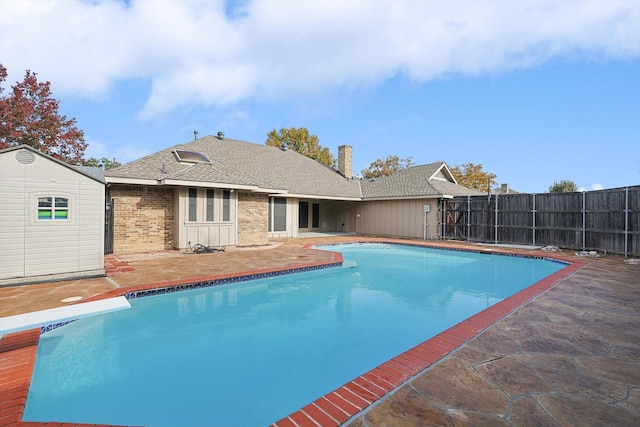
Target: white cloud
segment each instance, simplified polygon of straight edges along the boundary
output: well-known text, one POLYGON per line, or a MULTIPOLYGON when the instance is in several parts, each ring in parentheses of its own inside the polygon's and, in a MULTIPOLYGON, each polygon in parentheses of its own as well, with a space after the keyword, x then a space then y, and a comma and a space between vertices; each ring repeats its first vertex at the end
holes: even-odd
POLYGON ((0 49, 3 63, 11 74, 8 81, 20 80, 26 68, 37 72, 42 80, 51 80, 55 93, 94 98, 108 96, 112 86, 126 79, 149 79, 152 90, 140 115, 149 118, 188 105, 226 105, 250 98, 266 99, 285 98, 324 92, 335 89, 374 86, 399 73, 419 82, 457 73, 475 75, 533 66, 559 55, 604 58, 627 58, 640 56, 640 2, 631 0, 589 1, 474 1, 462 2, 440 1, 258 1, 241 3, 229 17, 229 3, 224 1, 171 0, 93 1, 52 0, 46 1, 3 0, 0 6, 0 49))

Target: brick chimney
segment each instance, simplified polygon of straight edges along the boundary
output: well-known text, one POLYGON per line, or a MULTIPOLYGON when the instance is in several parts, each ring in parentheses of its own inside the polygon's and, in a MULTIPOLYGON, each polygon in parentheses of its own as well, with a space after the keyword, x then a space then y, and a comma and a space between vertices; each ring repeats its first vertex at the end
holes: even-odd
POLYGON ((338 170, 340 174, 347 178, 352 178, 352 146, 347 145, 343 145, 338 147, 338 170))

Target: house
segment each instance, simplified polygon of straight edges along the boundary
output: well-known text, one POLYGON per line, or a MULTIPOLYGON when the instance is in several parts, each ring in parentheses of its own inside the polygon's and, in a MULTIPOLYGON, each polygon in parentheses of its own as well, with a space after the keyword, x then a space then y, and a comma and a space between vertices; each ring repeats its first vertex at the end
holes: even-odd
POLYGON ((511 189, 507 183, 503 183, 500 187, 494 188, 492 191, 493 194, 503 195, 510 194, 519 194, 521 193, 512 189, 511 189))
POLYGON ((208 246, 257 246, 267 244, 268 239, 296 237, 302 232, 347 232, 432 239, 438 238, 438 203, 445 198, 479 193, 458 185, 444 162, 412 167, 372 181, 352 177, 352 147, 345 145, 339 147, 337 170, 323 165, 294 151, 226 138, 222 132, 218 134, 171 147, 105 172, 109 198, 115 215, 113 235, 115 252, 185 248, 198 243, 208 246))
POLYGON ((25 145, 0 150, 0 284, 28 283, 80 277, 104 276, 104 242, 105 182, 101 169, 69 165, 25 145))

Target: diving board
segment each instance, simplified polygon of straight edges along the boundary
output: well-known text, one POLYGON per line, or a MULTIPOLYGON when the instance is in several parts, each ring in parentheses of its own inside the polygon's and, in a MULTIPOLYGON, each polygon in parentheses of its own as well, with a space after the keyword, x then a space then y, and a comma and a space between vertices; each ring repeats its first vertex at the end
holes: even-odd
POLYGON ((83 318, 112 312, 130 308, 131 306, 128 300, 123 296, 117 297, 66 306, 0 318, 0 336, 9 333, 61 323, 67 322, 83 318))

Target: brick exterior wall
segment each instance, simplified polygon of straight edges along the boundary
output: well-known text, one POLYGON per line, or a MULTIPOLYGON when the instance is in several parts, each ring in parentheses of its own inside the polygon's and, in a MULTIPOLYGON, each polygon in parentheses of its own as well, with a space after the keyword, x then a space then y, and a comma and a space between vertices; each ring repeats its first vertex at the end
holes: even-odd
POLYGON ((173 249, 175 240, 173 227, 174 219, 174 188, 158 188, 134 185, 112 185, 109 190, 111 198, 114 199, 114 253, 126 252, 173 249))
POLYGON ((238 192, 238 209, 237 240, 237 246, 242 246, 265 245, 268 243, 268 195, 260 193, 252 193, 238 192))

